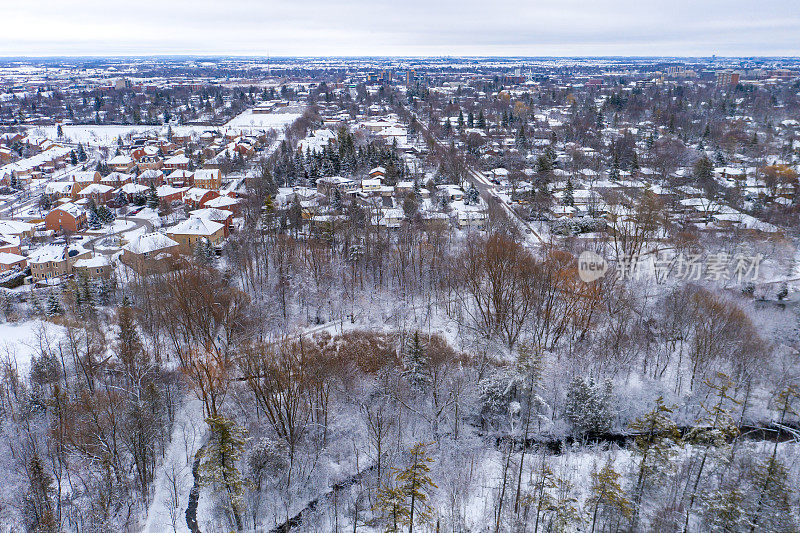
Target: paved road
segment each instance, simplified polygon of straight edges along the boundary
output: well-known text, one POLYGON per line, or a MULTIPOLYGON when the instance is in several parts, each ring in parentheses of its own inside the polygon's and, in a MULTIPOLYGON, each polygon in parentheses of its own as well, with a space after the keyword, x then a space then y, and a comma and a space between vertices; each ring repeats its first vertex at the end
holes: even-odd
MULTIPOLYGON (((489 205, 495 203, 503 209, 512 221, 514 221, 523 234, 532 234, 540 244, 544 244, 544 240, 541 237, 534 229, 531 224, 518 214, 499 194, 495 185, 479 171, 471 167, 467 167, 467 176, 470 181, 477 189, 481 197, 489 205)), ((417 114, 409 110, 416 118, 421 127, 428 136, 433 139, 439 148, 443 150, 447 148, 444 143, 431 134, 425 123, 421 120, 417 114)))

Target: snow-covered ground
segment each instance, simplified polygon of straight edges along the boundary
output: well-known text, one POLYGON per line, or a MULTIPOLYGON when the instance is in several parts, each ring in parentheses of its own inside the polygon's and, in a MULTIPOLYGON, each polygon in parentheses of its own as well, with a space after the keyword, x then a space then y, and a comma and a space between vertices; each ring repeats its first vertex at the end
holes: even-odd
POLYGON ((51 323, 39 320, 0 323, 0 360, 7 360, 15 364, 19 375, 25 380, 29 374, 33 357, 39 355, 43 348, 54 347, 62 337, 64 332, 62 327, 51 323))
MULTIPOLYGON (((120 136, 125 136, 132 133, 139 133, 154 132, 165 136, 167 132, 167 125, 63 125, 62 129, 65 140, 76 143, 87 143, 93 145, 107 146, 117 141, 120 136)), ((199 125, 189 125, 187 126, 172 126, 172 131, 177 134, 200 134, 209 129, 215 129, 215 126, 199 125)), ((31 129, 31 134, 54 140, 58 138, 56 126, 42 126, 31 129)))
POLYGON ((301 111, 280 113, 258 114, 253 114, 252 109, 248 109, 225 124, 225 127, 237 128, 246 131, 250 129, 271 129, 282 130, 284 126, 290 124, 300 117, 302 113, 301 111))
MULTIPOLYGON (((202 404, 197 398, 189 396, 186 402, 178 411, 171 439, 162 463, 159 467, 153 484, 154 490, 153 499, 149 507, 142 533, 161 533, 171 531, 179 533, 188 531, 185 514, 190 490, 193 486, 192 465, 195 455, 202 444, 205 437, 206 424, 203 420, 202 404)), ((198 516, 203 510, 203 497, 201 496, 198 516)))

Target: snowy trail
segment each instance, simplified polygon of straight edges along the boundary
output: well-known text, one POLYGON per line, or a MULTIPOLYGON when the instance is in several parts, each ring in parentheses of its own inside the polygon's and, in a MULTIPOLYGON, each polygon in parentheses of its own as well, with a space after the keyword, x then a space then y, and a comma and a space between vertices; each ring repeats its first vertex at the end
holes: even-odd
POLYGON ((158 468, 154 482, 154 490, 153 499, 148 509, 147 517, 143 529, 143 533, 188 532, 185 515, 190 491, 193 485, 192 466, 194 457, 204 440, 205 434, 205 425, 203 418, 202 403, 196 398, 188 396, 178 411, 170 443, 167 449, 163 462, 158 468))

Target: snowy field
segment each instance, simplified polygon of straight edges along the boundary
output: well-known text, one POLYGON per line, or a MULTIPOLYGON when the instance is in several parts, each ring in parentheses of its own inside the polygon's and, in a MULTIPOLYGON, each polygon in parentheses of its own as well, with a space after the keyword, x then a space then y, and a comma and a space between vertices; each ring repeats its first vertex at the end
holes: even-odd
POLYGON ((32 358, 41 352, 42 347, 54 347, 62 337, 64 331, 61 326, 38 320, 13 323, 9 322, 0 323, 0 361, 7 360, 16 365, 19 376, 26 380, 30 371, 32 358))
MULTIPOLYGON (((121 136, 125 136, 132 133, 140 133, 153 132, 166 135, 167 126, 142 125, 66 125, 62 127, 64 138, 69 142, 80 143, 87 143, 93 145, 109 145, 115 142, 121 136)), ((198 135, 209 129, 218 129, 218 127, 202 125, 192 125, 188 126, 173 126, 172 131, 178 135, 193 134, 198 135)), ((31 134, 51 139, 57 139, 57 126, 42 126, 30 130, 31 134)))
MULTIPOLYGON (((248 133, 250 130, 273 129, 281 130, 301 116, 303 109, 297 108, 299 110, 282 113, 260 114, 253 115, 252 110, 248 110, 237 116, 223 126, 205 125, 172 125, 172 132, 179 135, 199 135, 208 130, 223 130, 231 128, 238 129, 248 133)), ((167 125, 156 126, 152 125, 64 125, 62 129, 65 140, 69 142, 103 146, 114 144, 120 136, 124 136, 134 133, 157 133, 165 136, 167 132, 167 125)), ((57 126, 40 126, 30 129, 32 135, 50 139, 57 139, 57 126)))
POLYGON ((246 130, 253 129, 272 129, 281 130, 285 126, 292 123, 302 115, 302 109, 295 112, 260 114, 253 114, 252 109, 249 109, 234 118, 224 125, 228 127, 246 130))

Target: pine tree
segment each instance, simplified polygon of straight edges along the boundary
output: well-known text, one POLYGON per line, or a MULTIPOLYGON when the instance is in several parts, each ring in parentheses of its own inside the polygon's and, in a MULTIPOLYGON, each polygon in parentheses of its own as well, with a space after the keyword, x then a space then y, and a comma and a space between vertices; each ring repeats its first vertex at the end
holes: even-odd
POLYGON ((482 109, 481 109, 479 113, 477 125, 478 125, 478 128, 485 130, 486 128, 486 121, 484 113, 482 109))
POLYGON ((474 205, 478 204, 480 195, 478 189, 472 183, 467 191, 466 198, 466 203, 469 205, 474 205))
MULTIPOLYGON (((772 531, 792 531, 797 529, 791 510, 790 496, 794 491, 788 481, 788 473, 786 469, 777 457, 778 445, 778 439, 776 439, 771 456, 764 464, 758 466, 754 478, 754 485, 758 490, 758 497, 749 521, 751 525, 750 532, 755 532, 757 528, 772 531)), ((779 424, 783 426, 787 415, 797 416, 797 412, 792 406, 800 397, 800 392, 794 385, 778 393, 777 404, 777 409, 780 413, 779 418, 779 424)))
POLYGON ((574 187, 570 178, 568 180, 563 194, 562 203, 565 206, 574 206, 574 187))
POLYGON ((51 289, 48 296, 46 311, 47 316, 51 317, 60 315, 64 313, 64 310, 55 292, 51 289))
POLYGON ((615 531, 619 529, 620 522, 630 518, 632 514, 631 504, 625 497, 620 482, 621 475, 614 469, 612 464, 609 460, 599 472, 592 472, 590 494, 586 501, 592 522, 591 533, 595 531, 599 517, 603 521, 613 521, 609 529, 615 531))
POLYGON ((290 206, 288 211, 288 215, 289 221, 295 231, 301 230, 303 224, 302 209, 299 198, 299 196, 295 195, 290 206))
POLYGON ((430 382, 430 376, 428 367, 429 359, 425 347, 420 338, 419 332, 415 331, 404 350, 403 351, 403 370, 402 374, 408 381, 411 386, 419 390, 424 389, 430 382))
POLYGON ((525 127, 523 123, 518 131, 515 139, 515 143, 518 149, 522 150, 527 148, 528 142, 527 144, 527 139, 525 131, 525 127))
POLYGON ((669 466, 673 458, 675 444, 680 442, 681 436, 677 426, 670 417, 672 410, 664 405, 663 398, 659 397, 653 410, 647 413, 630 424, 629 429, 636 435, 634 451, 639 458, 636 483, 633 489, 633 512, 632 529, 636 529, 642 496, 646 486, 655 477, 661 476, 669 466))
POLYGON ((338 188, 334 188, 331 196, 331 200, 330 204, 332 209, 336 212, 341 212, 342 208, 342 201, 341 194, 338 188))
POLYGON ((128 371, 130 375, 134 375, 138 368, 143 365, 141 357, 144 352, 144 348, 136 328, 134 316, 134 312, 127 297, 123 297, 122 304, 118 310, 116 318, 118 329, 116 344, 116 354, 128 371))
POLYGON ((576 376, 569 385, 566 400, 565 415, 567 419, 580 434, 598 434, 606 432, 611 428, 613 417, 611 406, 611 383, 607 380, 602 387, 596 384, 591 377, 588 381, 576 376))
POLYGON ((401 526, 407 524, 409 520, 409 510, 405 504, 405 495, 399 488, 388 486, 384 486, 379 489, 377 497, 377 509, 387 522, 384 533, 399 533, 401 530, 401 526))
POLYGON ((221 416, 214 416, 206 419, 211 433, 200 468, 200 478, 203 485, 213 487, 224 494, 226 499, 226 511, 230 512, 237 531, 243 531, 244 525, 242 516, 244 511, 244 495, 246 487, 246 483, 237 467, 237 463, 241 458, 246 442, 244 429, 240 428, 231 420, 221 416))
POLYGON ((194 256, 197 261, 202 264, 210 264, 213 259, 213 248, 208 239, 204 238, 200 238, 196 243, 194 251, 194 256))
POLYGON ((157 210, 159 206, 159 199, 154 185, 151 185, 150 191, 149 191, 147 199, 147 207, 153 210, 157 210))
POLYGON ((414 524, 424 525, 430 523, 433 515, 433 508, 429 502, 431 490, 437 488, 430 476, 430 464, 434 460, 427 455, 427 445, 423 443, 416 443, 409 451, 409 465, 404 469, 394 469, 394 474, 396 485, 394 489, 382 489, 380 498, 381 506, 384 516, 391 520, 390 526, 384 531, 398 531, 398 524, 408 525, 408 532, 413 533, 414 524))
POLYGON ((53 511, 53 496, 52 477, 46 472, 38 455, 34 455, 29 462, 28 476, 29 480, 29 487, 24 499, 28 530, 39 533, 54 533, 60 529, 53 511))

